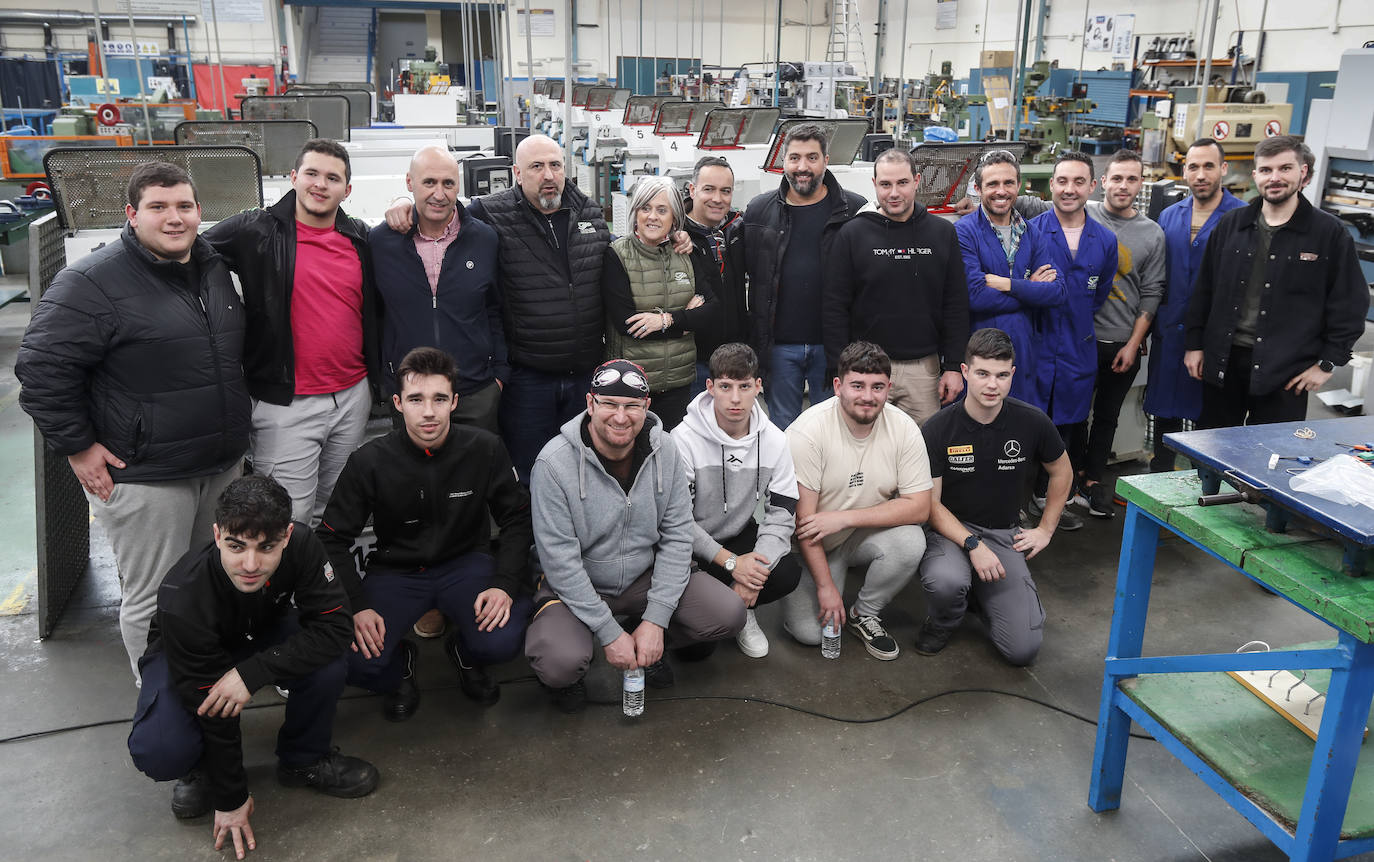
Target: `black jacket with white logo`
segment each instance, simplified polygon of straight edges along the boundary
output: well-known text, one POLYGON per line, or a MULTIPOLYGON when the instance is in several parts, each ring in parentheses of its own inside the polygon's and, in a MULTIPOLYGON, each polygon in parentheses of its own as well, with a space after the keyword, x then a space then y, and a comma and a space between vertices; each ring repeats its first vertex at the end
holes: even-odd
POLYGON ((872 341, 884 349, 893 360, 911 360, 938 354, 943 371, 958 370, 970 331, 968 290, 961 252, 953 225, 917 204, 910 220, 896 223, 869 206, 840 228, 826 261, 822 315, 827 367, 834 370, 843 347, 856 340, 872 341))
POLYGON ((499 554, 493 584, 515 598, 526 583, 526 568, 533 535, 528 491, 518 482, 505 447, 497 436, 481 429, 454 424, 442 446, 434 450, 417 447, 402 428, 367 443, 352 453, 338 480, 317 532, 346 588, 354 613, 371 607, 362 593, 361 579, 350 548, 371 516, 377 541, 366 562, 367 569, 418 572, 472 551, 487 551, 489 544, 489 511, 500 532, 499 554))

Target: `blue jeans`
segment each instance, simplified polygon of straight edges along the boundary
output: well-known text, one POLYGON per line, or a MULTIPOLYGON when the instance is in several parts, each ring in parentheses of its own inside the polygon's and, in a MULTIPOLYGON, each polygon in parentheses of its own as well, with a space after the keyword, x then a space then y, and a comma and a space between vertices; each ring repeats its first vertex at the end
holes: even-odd
POLYGON ((533 608, 529 595, 515 596, 506 625, 484 633, 477 628, 474 607, 477 596, 491 586, 496 564, 490 555, 475 550, 417 572, 373 570, 362 580, 363 593, 372 610, 381 616, 386 627, 381 656, 369 659, 354 651, 348 653, 348 683, 377 692, 394 691, 400 683, 404 671, 397 646, 416 621, 431 608, 439 608, 455 627, 461 651, 468 663, 481 667, 502 663, 516 656, 523 646, 525 630, 533 608))
POLYGON ((706 382, 709 376, 709 364, 705 362, 699 361, 696 364, 696 376, 691 388, 691 394, 693 398, 706 390, 706 382))
POLYGON ((811 405, 817 404, 833 395, 831 381, 826 376, 826 359, 823 344, 774 344, 771 354, 771 366, 764 386, 770 420, 781 429, 786 429, 802 411, 804 385, 809 386, 811 405))
POLYGON ((558 434, 562 425, 586 409, 586 396, 590 389, 590 372, 569 374, 553 374, 513 364, 510 378, 501 394, 499 409, 499 421, 502 436, 521 482, 528 485, 533 464, 544 445, 558 434))

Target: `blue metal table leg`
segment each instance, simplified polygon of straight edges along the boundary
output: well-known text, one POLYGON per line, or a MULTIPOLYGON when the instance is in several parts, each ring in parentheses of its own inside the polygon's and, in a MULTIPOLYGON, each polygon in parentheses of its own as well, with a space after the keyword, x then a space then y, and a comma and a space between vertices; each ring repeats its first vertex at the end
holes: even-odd
POLYGON ((1374 645, 1361 643, 1348 633, 1340 634, 1341 647, 1351 649, 1352 659, 1346 668, 1333 669, 1299 819, 1294 837, 1294 849, 1289 858, 1295 862, 1317 862, 1334 858, 1360 752, 1364 729, 1370 713, 1371 699, 1374 695, 1374 645))
MULTIPOLYGON (((1107 653, 1107 658, 1135 658, 1141 655, 1160 525, 1132 503, 1127 508, 1118 570, 1117 585, 1107 653)), ((1097 812, 1117 809, 1120 803, 1131 720, 1125 712, 1114 706, 1118 678, 1104 671, 1089 801, 1090 807, 1097 812)))

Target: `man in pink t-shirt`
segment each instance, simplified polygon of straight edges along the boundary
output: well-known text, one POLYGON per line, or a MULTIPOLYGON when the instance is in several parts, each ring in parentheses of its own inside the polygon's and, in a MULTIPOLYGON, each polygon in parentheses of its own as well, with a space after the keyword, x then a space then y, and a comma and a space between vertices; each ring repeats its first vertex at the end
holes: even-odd
POLYGON ((379 311, 364 223, 345 215, 339 206, 351 190, 348 152, 336 141, 317 139, 305 143, 291 176, 293 190, 270 208, 245 212, 219 223, 205 235, 240 279, 249 320, 245 340, 245 374, 254 403, 251 454, 253 471, 276 478, 291 494, 294 520, 317 523, 345 461, 361 442, 375 392, 368 379, 376 380, 379 311))

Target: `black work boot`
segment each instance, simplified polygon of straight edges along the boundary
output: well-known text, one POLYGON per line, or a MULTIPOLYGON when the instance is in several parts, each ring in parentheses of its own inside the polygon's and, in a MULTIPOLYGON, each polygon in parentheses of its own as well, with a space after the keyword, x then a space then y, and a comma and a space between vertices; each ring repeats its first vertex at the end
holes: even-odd
POLYGON ((342 755, 337 747, 312 765, 290 766, 279 762, 277 772, 279 783, 289 787, 310 787, 328 795, 341 798, 355 798, 368 795, 375 789, 379 781, 379 773, 373 765, 359 758, 342 755))
POLYGON ((415 670, 417 659, 417 649, 409 640, 403 640, 398 644, 399 658, 403 665, 402 678, 397 688, 383 696, 383 712, 386 719, 393 722, 401 722, 410 719, 418 709, 420 701, 420 692, 416 683, 415 670))
POLYGON ((192 819, 206 815, 212 810, 212 804, 210 800, 208 784, 203 773, 199 768, 195 768, 177 781, 172 791, 171 810, 177 819, 192 819))
POLYGON ((495 704, 500 699, 500 688, 491 678, 484 667, 466 661, 462 654, 457 636, 452 634, 445 642, 445 651, 457 670, 461 689, 468 698, 478 703, 488 706, 495 704))

